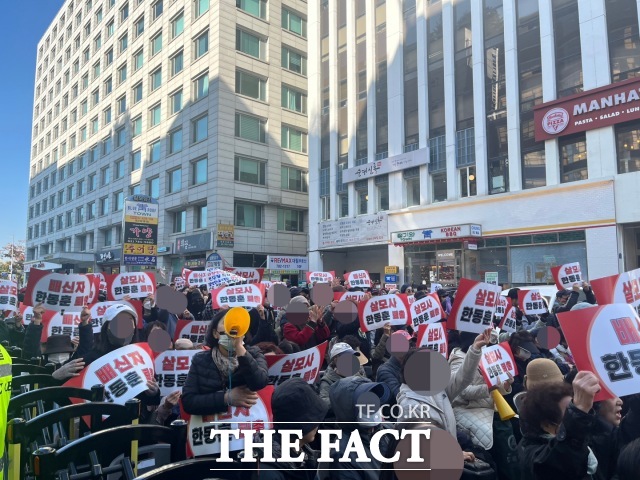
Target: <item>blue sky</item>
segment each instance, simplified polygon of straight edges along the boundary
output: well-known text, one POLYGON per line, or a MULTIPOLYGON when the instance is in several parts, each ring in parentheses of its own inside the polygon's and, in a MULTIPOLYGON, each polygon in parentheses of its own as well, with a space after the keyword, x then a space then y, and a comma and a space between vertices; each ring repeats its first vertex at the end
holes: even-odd
POLYGON ((26 239, 26 221, 28 206, 28 183, 35 70, 37 43, 64 2, 60 0, 21 0, 3 2, 4 27, 0 31, 0 57, 3 72, 0 76, 0 144, 2 148, 0 155, 0 164, 2 175, 2 220, 0 228, 0 246, 10 242, 14 235, 16 241, 26 239))

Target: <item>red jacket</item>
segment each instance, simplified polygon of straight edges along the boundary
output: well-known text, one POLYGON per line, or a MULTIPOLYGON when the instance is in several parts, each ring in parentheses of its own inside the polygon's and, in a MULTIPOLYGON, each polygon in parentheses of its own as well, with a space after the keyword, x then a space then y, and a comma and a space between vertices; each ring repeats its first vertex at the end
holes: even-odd
POLYGON ((307 323, 301 330, 294 324, 288 322, 283 325, 283 335, 286 340, 296 343, 303 349, 311 348, 327 340, 330 336, 330 330, 326 324, 321 325, 317 325, 315 329, 308 325, 307 323))

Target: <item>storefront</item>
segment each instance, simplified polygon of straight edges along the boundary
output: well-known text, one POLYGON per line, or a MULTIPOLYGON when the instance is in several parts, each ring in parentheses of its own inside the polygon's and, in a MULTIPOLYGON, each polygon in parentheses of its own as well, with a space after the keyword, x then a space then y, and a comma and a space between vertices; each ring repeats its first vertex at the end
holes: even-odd
POLYGON ((97 266, 96 271, 109 274, 113 274, 120 273, 121 269, 121 257, 122 249, 112 249, 95 254, 95 262, 97 266))
POLYGON ((172 277, 180 276, 184 267, 192 270, 204 270, 206 263, 207 251, 211 250, 211 232, 208 232, 176 238, 174 252, 171 256, 171 267, 172 277))

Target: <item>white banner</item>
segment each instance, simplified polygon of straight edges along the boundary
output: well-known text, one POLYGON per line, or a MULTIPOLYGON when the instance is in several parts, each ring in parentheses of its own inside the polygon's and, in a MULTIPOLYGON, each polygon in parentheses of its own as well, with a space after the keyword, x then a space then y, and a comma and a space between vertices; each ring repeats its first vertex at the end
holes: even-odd
POLYGON ((411 322, 414 329, 417 329, 420 325, 425 324, 435 323, 441 320, 443 311, 437 293, 431 293, 420 299, 415 301, 410 304, 411 322))
POLYGON ((191 365, 192 359, 194 355, 201 352, 201 350, 168 350, 158 355, 155 359, 155 376, 160 388, 161 396, 166 396, 177 390, 182 391, 185 382, 191 365))
POLYGON ((448 345, 447 334, 444 323, 432 323, 428 324, 421 324, 418 328, 418 338, 416 346, 419 348, 423 346, 442 354, 446 359, 448 355, 448 345))
POLYGON ((0 310, 16 311, 18 307, 18 294, 17 283, 10 280, 0 280, 0 310))

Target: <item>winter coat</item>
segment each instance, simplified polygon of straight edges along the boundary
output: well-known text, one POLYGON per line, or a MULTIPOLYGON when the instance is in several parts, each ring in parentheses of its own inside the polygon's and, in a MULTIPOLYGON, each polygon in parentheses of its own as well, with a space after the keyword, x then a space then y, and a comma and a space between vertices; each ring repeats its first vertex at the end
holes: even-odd
POLYGON ((582 412, 571 402, 566 411, 562 422, 558 429, 557 435, 553 437, 547 435, 527 433, 522 439, 518 447, 518 453, 521 471, 521 480, 549 480, 553 479, 572 480, 587 480, 592 477, 587 473, 589 451, 588 444, 589 434, 595 422, 595 416, 582 412))
POLYGON ((224 399, 224 395, 227 390, 239 386, 246 385, 251 391, 257 391, 265 387, 268 382, 268 370, 265 357, 258 348, 249 346, 245 355, 238 357, 238 368, 232 375, 230 380, 222 375, 213 360, 211 351, 204 351, 196 354, 193 358, 182 393, 182 404, 186 413, 197 415, 209 415, 227 411, 228 407, 224 399))
MULTIPOLYGON (((279 435, 274 435, 273 440, 273 458, 277 460, 276 462, 261 462, 259 474, 253 477, 259 480, 315 480, 318 464, 316 460, 320 453, 312 451, 308 445, 303 446, 304 462, 292 462, 278 461, 282 456, 281 440, 279 435)), ((292 451, 291 456, 295 458, 301 453, 292 451)))
POLYGON ((43 324, 36 325, 33 323, 26 325, 22 357, 28 359, 41 356, 41 336, 43 329, 43 324))
MULTIPOLYGON (((476 370, 471 384, 464 389, 457 398, 451 401, 453 407, 458 429, 468 433, 474 445, 485 450, 491 449, 493 445, 493 435, 494 403, 488 388, 480 372, 476 370)), ((452 374, 459 370, 463 364, 466 354, 460 348, 455 348, 451 353, 449 360, 452 374)), ((511 392, 500 391, 503 395, 511 392)))
POLYGON ((445 391, 432 396, 424 396, 414 392, 407 384, 402 384, 396 401, 402 408, 402 417, 398 421, 408 420, 414 418, 423 418, 432 422, 446 430, 455 438, 456 434, 456 420, 451 401, 456 399, 466 387, 472 384, 481 358, 481 352, 471 345, 460 368, 451 373, 451 377, 445 391), (428 416, 422 416, 423 406, 427 406, 428 416))
MULTIPOLYGON (((330 395, 330 390, 332 386, 342 378, 333 367, 329 366, 326 370, 319 383, 318 392, 320 397, 322 401, 326 404, 327 408, 331 408, 330 395)), ((366 376, 363 368, 361 367, 359 371, 355 375, 359 376, 364 377, 366 376)))
POLYGON ((386 384, 389 388, 394 399, 397 397, 402 383, 402 364, 397 358, 392 356, 389 360, 378 368, 376 375, 376 381, 382 383, 386 384))
POLYGON ((302 351, 316 346, 322 343, 329 338, 330 334, 329 327, 325 324, 321 326, 318 324, 312 324, 315 326, 311 326, 312 322, 309 322, 302 326, 297 326, 288 322, 283 324, 282 329, 284 338, 299 345, 302 351))

